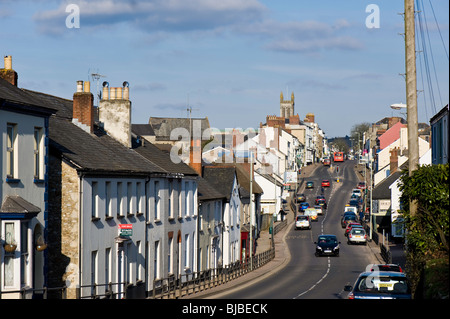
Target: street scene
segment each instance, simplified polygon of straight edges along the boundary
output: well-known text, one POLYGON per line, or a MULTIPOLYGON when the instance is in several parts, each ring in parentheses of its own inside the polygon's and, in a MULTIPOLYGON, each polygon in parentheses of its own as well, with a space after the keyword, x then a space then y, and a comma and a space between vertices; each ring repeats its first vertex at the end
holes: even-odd
POLYGON ((300 306, 301 300, 407 299, 418 300, 448 300, 449 265, 448 62, 448 0, 369 3, 326 1, 320 5, 304 1, 161 1, 32 1, 0 2, 0 141, 0 302, 35 300, 144 300, 169 307, 173 316, 204 315, 218 317, 252 316, 275 317, 276 301, 288 301, 286 311, 300 306))

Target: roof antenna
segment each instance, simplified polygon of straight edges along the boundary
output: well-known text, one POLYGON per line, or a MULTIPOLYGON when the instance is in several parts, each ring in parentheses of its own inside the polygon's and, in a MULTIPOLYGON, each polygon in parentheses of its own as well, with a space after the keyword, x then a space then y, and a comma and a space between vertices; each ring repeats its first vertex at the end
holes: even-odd
POLYGON ((94 105, 99 105, 99 102, 101 98, 101 92, 99 89, 99 81, 101 77, 105 77, 107 76, 98 73, 98 70, 96 73, 92 73, 89 75, 93 78, 92 79, 96 81, 96 93, 94 96, 94 97, 97 101, 97 104, 94 103, 94 105))

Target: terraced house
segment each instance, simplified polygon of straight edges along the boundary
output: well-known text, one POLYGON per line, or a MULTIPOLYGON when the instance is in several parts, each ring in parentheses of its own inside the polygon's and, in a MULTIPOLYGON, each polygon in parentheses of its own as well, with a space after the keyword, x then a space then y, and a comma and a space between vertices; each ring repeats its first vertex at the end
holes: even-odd
POLYGON ((114 89, 105 83, 103 90, 103 97, 98 107, 94 107, 89 82, 78 81, 73 101, 37 92, 27 91, 31 95, 58 111, 49 120, 50 149, 49 192, 49 248, 48 283, 50 287, 67 287, 66 298, 81 298, 106 297, 113 294, 115 298, 145 297, 154 287, 158 287, 161 278, 178 277, 190 271, 196 262, 194 253, 197 224, 197 173, 184 163, 174 164, 167 155, 141 137, 131 133, 131 106, 128 83, 114 89))
POLYGON ((0 299, 31 298, 42 298, 47 281, 46 270, 48 265, 47 260, 48 203, 48 140, 49 116, 56 111, 39 99, 35 99, 31 94, 17 87, 18 74, 12 69, 12 60, 11 56, 5 56, 5 68, 0 69, 0 227, 0 299))

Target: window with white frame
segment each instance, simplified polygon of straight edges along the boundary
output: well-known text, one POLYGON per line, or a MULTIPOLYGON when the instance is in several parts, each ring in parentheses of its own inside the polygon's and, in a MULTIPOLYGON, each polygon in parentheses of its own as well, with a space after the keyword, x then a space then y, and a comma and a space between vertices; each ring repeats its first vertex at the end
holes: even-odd
POLYGON ((111 275, 111 269, 112 261, 111 248, 109 247, 105 249, 105 284, 109 284, 112 280, 111 275))
POLYGON ((154 219, 158 221, 160 220, 160 185, 159 181, 155 181, 154 184, 154 219))
POLYGON ((189 268, 190 249, 189 244, 189 234, 185 234, 185 238, 184 253, 185 257, 184 264, 185 268, 189 268))
POLYGON ((43 157, 44 153, 43 148, 43 128, 39 127, 35 127, 34 130, 34 179, 37 180, 43 180, 44 178, 44 161, 43 157))
POLYGON ((143 198, 142 182, 137 182, 136 185, 136 212, 137 214, 141 214, 144 212, 143 203, 143 198))
POLYGON ((185 184, 184 191, 184 199, 185 197, 184 204, 184 211, 185 217, 188 217, 190 214, 189 210, 190 204, 190 199, 189 194, 190 190, 189 183, 188 181, 185 181, 184 186, 185 184))
POLYGON ((160 250, 160 243, 159 241, 155 241, 154 246, 154 263, 153 268, 154 266, 154 279, 160 278, 160 264, 159 260, 160 250))
POLYGON ((111 183, 110 181, 106 181, 105 184, 105 217, 111 217, 112 201, 111 187, 111 183))
POLYGON ((123 204, 122 206, 123 199, 123 195, 122 182, 117 182, 116 196, 117 204, 117 217, 122 217, 123 215, 123 204))
POLYGON ((92 182, 92 187, 91 206, 91 214, 92 218, 98 218, 98 211, 99 191, 99 187, 98 182, 92 182))
POLYGON ((132 210, 132 184, 131 182, 127 182, 127 206, 126 208, 127 214, 133 214, 134 212, 132 210))
POLYGON ((168 242, 168 254, 167 258, 168 266, 168 273, 171 274, 173 273, 173 240, 173 232, 172 232, 169 237, 168 242))
POLYGON ((17 124, 9 123, 7 125, 7 131, 6 154, 6 178, 12 179, 17 178, 16 166, 17 150, 17 145, 16 141, 17 133, 17 124))
POLYGON ((98 257, 97 251, 92 251, 91 254, 91 295, 96 295, 97 291, 96 292, 96 287, 98 279, 97 277, 98 263, 97 259, 98 257))
POLYGON ((168 218, 171 219, 173 218, 173 206, 172 208, 173 202, 173 182, 172 180, 168 180, 168 218))

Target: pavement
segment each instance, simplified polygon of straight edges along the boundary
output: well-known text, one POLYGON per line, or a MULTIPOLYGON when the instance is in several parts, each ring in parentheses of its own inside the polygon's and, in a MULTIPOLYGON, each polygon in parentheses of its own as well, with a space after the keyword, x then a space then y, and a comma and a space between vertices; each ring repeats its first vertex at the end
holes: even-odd
MULTIPOLYGON (((241 289, 252 284, 257 280, 261 280, 274 274, 279 271, 289 262, 291 257, 288 247, 285 243, 285 237, 293 224, 295 213, 290 210, 290 205, 288 205, 289 211, 285 216, 287 220, 287 226, 282 229, 274 235, 273 241, 275 246, 275 258, 263 266, 238 278, 232 280, 224 284, 206 290, 182 297, 181 299, 216 299, 221 298, 235 290, 241 289)), ((403 269, 405 264, 405 255, 401 244, 386 242, 385 244, 391 251, 392 259, 392 263, 400 264, 403 269)), ((257 245, 256 254, 269 250, 272 243, 272 236, 267 229, 260 232, 260 237, 257 241, 257 245)), ((304 186, 304 179, 313 175, 316 168, 322 165, 321 163, 316 163, 302 168, 298 188, 300 192, 304 186)), ((374 262, 385 263, 381 255, 380 247, 373 240, 367 244, 373 254, 373 258, 374 262)), ((274 225, 280 222, 275 222, 274 225)))

